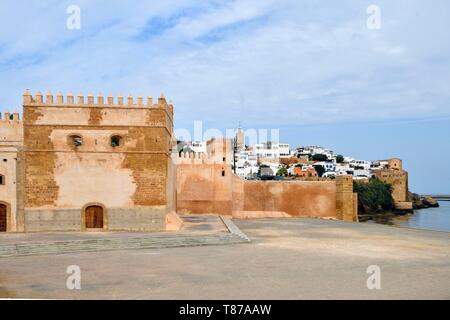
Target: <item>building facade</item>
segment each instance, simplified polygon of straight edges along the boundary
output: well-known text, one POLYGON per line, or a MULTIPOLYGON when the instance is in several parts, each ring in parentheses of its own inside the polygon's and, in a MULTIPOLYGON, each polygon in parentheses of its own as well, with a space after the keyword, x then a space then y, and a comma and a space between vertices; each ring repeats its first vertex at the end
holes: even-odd
POLYGON ((275 159, 284 158, 288 158, 291 156, 290 152, 290 148, 289 144, 285 143, 269 142, 265 142, 263 143, 255 144, 254 147, 254 152, 258 157, 259 158, 271 158, 275 159))
POLYGON ((21 182, 23 165, 23 123, 19 118, 18 112, 11 114, 7 112, 2 116, 0 113, 0 206, 0 232, 12 231, 13 232, 23 231, 23 215, 18 215, 17 212, 23 212, 23 203, 22 199, 23 183, 21 182))
POLYGON ((34 97, 27 91, 24 95, 23 122, 13 120, 2 122, 2 133, 8 126, 23 127, 23 146, 2 145, 2 154, 5 158, 8 150, 17 160, 4 162, 12 164, 7 168, 1 167, 2 173, 6 172, 7 179, 22 180, 8 191, 3 187, 0 202, 7 205, 7 231, 39 232, 44 231, 122 230, 127 231, 147 231, 164 230, 167 213, 173 211, 173 187, 174 171, 170 157, 173 126, 173 108, 162 95, 155 104, 149 96, 145 102, 141 96, 135 100, 131 95, 128 99, 98 96, 95 100, 92 94, 86 98, 80 94, 76 100, 71 94, 67 96, 47 94, 45 98, 38 92, 34 97))

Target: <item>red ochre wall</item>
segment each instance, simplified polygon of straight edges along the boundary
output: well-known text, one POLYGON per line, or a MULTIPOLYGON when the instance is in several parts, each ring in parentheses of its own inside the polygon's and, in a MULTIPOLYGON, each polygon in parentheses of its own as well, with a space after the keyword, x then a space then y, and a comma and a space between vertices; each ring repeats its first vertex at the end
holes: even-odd
POLYGON ((177 164, 177 213, 211 213, 229 215, 248 212, 269 213, 285 213, 292 216, 330 218, 349 220, 356 220, 356 215, 354 203, 355 197, 352 190, 352 183, 351 178, 345 176, 339 177, 335 180, 323 181, 256 181, 244 180, 233 174, 230 166, 219 163, 206 163, 201 159, 192 160, 192 163, 185 162, 177 164))
POLYGON ((230 169, 219 164, 177 164, 177 213, 216 213, 220 214, 231 215, 232 209, 232 186, 231 173, 230 169), (225 176, 222 176, 222 170, 225 170, 225 176))
POLYGON ((332 181, 294 181, 290 182, 278 181, 247 181, 236 178, 233 184, 233 194, 237 196, 233 198, 234 211, 279 212, 283 212, 293 216, 316 217, 332 217, 337 218, 336 207, 336 184, 332 181))

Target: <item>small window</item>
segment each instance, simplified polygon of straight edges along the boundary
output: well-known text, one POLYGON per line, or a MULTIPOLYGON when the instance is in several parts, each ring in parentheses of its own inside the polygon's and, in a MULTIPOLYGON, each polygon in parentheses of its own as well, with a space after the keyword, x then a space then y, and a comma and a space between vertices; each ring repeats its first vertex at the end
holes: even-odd
POLYGON ((225 172, 226 171, 222 170, 222 177, 225 177, 225 172))
POLYGON ((111 137, 111 145, 113 148, 121 146, 122 141, 122 137, 118 136, 115 136, 111 137))
POLYGON ((70 145, 68 146, 79 147, 83 145, 83 138, 80 136, 75 134, 73 135, 72 135, 67 138, 67 143, 70 145))
POLYGON ((83 145, 83 141, 81 136, 77 135, 71 135, 68 140, 69 144, 75 146, 75 147, 79 147, 79 146, 83 145))
POLYGON ((5 185, 5 176, 4 175, 0 175, 0 185, 5 185))

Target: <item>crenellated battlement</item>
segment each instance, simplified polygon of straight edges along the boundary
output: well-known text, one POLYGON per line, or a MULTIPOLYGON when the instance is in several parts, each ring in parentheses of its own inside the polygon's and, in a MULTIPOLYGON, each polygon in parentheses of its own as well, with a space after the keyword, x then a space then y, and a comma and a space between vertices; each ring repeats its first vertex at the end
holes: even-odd
POLYGON ((18 124, 22 123, 22 120, 21 120, 18 112, 15 112, 11 113, 8 111, 7 111, 2 114, 0 111, 0 123, 4 124, 7 123, 12 124, 10 125, 18 124))
POLYGON ((19 145, 23 142, 23 122, 20 118, 18 112, 11 113, 7 111, 0 115, 0 145, 6 144, 19 145))
POLYGON ((183 152, 180 154, 174 154, 172 155, 172 159, 175 164, 188 164, 192 165, 201 164, 215 164, 217 159, 216 158, 204 153, 188 152, 183 152))
POLYGON ((23 95, 23 106, 58 106, 65 107, 63 106, 74 107, 119 107, 142 108, 166 108, 173 115, 173 106, 172 102, 167 103, 165 96, 162 93, 155 104, 152 97, 148 95, 145 99, 142 96, 134 97, 130 95, 126 97, 120 95, 116 97, 109 95, 105 97, 101 93, 95 96, 91 93, 86 96, 82 94, 74 95, 71 93, 64 95, 60 92, 54 95, 50 91, 44 95, 39 91, 34 96, 28 89, 23 95))

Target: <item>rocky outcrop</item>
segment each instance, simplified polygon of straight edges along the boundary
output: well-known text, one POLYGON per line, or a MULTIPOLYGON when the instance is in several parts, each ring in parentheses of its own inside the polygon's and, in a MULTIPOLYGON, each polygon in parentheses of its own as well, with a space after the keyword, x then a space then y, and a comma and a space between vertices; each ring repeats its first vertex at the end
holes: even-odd
POLYGON ((420 195, 413 193, 410 192, 409 195, 410 200, 413 204, 413 208, 416 209, 420 209, 434 207, 439 207, 439 203, 434 198, 430 197, 421 197, 420 195))
POLYGON ((422 199, 422 202, 425 206, 430 207, 439 207, 439 203, 434 198, 430 197, 426 197, 422 199))

